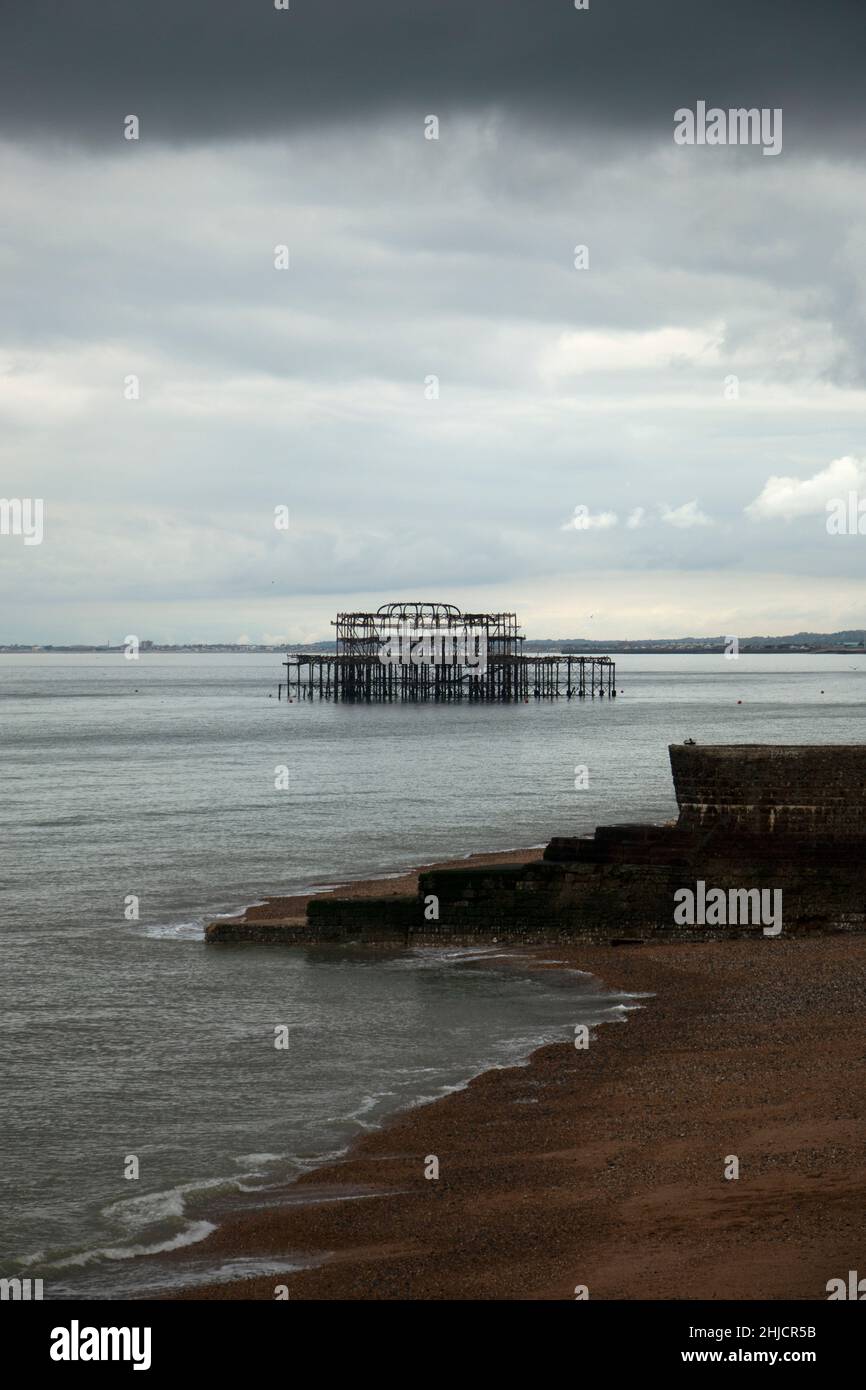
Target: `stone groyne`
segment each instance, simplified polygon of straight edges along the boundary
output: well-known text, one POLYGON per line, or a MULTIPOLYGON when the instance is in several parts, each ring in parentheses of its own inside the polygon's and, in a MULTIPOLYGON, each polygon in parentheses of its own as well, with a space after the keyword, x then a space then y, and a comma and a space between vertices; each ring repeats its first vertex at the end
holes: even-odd
POLYGON ((866 930, 866 895, 860 870, 866 845, 866 745, 703 745, 683 744, 669 749, 679 817, 668 825, 626 824, 597 828, 592 836, 552 838, 541 859, 531 863, 428 870, 419 876, 417 894, 404 897, 343 898, 331 894, 313 897, 298 919, 215 922, 207 928, 207 941, 397 946, 500 943, 542 944, 574 939, 600 943, 655 940, 695 941, 735 936, 761 938, 769 934, 760 921, 684 924, 675 920, 676 895, 701 883, 730 896, 753 890, 781 894, 785 934, 866 930))

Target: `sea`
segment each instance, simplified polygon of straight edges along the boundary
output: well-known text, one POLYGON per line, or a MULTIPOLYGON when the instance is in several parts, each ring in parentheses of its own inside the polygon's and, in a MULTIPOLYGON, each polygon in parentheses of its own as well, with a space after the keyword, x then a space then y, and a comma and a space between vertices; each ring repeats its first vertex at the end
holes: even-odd
POLYGON ((577 969, 539 970, 535 957, 498 948, 376 952, 204 945, 204 924, 273 894, 290 895, 481 852, 530 847, 620 821, 665 821, 676 814, 666 749, 671 741, 856 743, 863 739, 866 657, 859 655, 619 656, 616 699, 536 701, 518 705, 348 705, 276 699, 281 670, 276 654, 141 654, 136 662, 109 654, 0 654, 0 947, 2 954, 0 1125, 0 1277, 41 1279, 44 1298, 169 1295, 174 1283, 288 1270, 304 1261, 300 1251, 266 1265, 244 1260, 218 1264, 191 1248, 181 1276, 164 1252, 202 1245, 221 1203, 273 1194, 403 1108, 435 1100, 486 1069, 524 1064, 536 1046, 573 1037, 575 1025, 622 1024, 642 1002, 577 969))

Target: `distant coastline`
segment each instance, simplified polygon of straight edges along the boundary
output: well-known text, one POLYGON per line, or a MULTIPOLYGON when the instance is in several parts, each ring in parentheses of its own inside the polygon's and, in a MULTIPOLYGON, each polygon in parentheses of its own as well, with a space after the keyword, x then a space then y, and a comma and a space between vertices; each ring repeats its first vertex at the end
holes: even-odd
MULTIPOLYGON (((549 638, 527 638, 522 646, 525 653, 557 651, 567 654, 691 655, 695 654, 724 655, 729 649, 731 638, 727 636, 629 639, 549 638)), ((857 655, 866 652, 866 629, 821 633, 806 632, 777 636, 738 637, 739 655, 822 654, 857 655)), ((336 651, 336 642, 327 640, 304 643, 259 644, 253 643, 161 643, 141 639, 139 646, 140 653, 187 654, 231 653, 252 654, 272 654, 292 652, 328 653, 336 651)), ((34 655, 124 653, 125 643, 110 644, 0 643, 0 654, 34 655)))

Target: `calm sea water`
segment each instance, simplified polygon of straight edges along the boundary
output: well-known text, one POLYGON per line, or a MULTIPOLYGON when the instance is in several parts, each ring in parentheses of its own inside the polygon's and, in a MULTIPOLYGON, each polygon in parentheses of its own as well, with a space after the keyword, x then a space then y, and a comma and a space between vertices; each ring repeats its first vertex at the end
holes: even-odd
POLYGON ((0 785, 3 1091, 0 1178, 2 1273, 43 1276, 46 1296, 132 1293, 169 1277, 150 1252, 200 1240, 214 1194, 266 1189, 342 1147, 400 1106, 441 1094, 488 1066, 518 1062, 543 1041, 566 1037, 577 1023, 623 1018, 631 1003, 583 975, 498 967, 495 952, 435 951, 380 956, 253 947, 204 948, 203 922, 268 894, 293 892, 475 852, 526 846, 616 820, 666 819, 676 814, 665 747, 688 736, 707 742, 861 742, 866 665, 863 657, 621 657, 616 701, 536 703, 510 707, 359 707, 277 703, 278 657, 144 655, 137 663, 107 655, 0 656, 0 785), (289 1026, 289 1050, 274 1048, 274 1028, 289 1026), (574 790, 576 765, 589 768, 589 788, 574 790), (123 1178, 127 1155, 138 1157, 139 1179, 123 1178), (139 899, 139 921, 124 916, 130 894, 139 899), (281 767, 288 768, 288 789, 274 787, 281 767))

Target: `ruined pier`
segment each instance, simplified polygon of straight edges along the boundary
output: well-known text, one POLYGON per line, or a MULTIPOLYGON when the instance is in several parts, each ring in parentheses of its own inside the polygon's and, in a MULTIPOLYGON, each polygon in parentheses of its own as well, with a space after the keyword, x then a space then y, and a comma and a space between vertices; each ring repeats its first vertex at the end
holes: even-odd
POLYGON ((340 613, 332 624, 336 629, 336 652, 296 653, 285 656, 286 678, 277 692, 289 700, 319 699, 349 702, 527 702, 531 700, 616 698, 616 665, 608 656, 587 656, 566 652, 526 653, 515 613, 463 613, 453 605, 427 601, 385 604, 375 612, 340 613))

